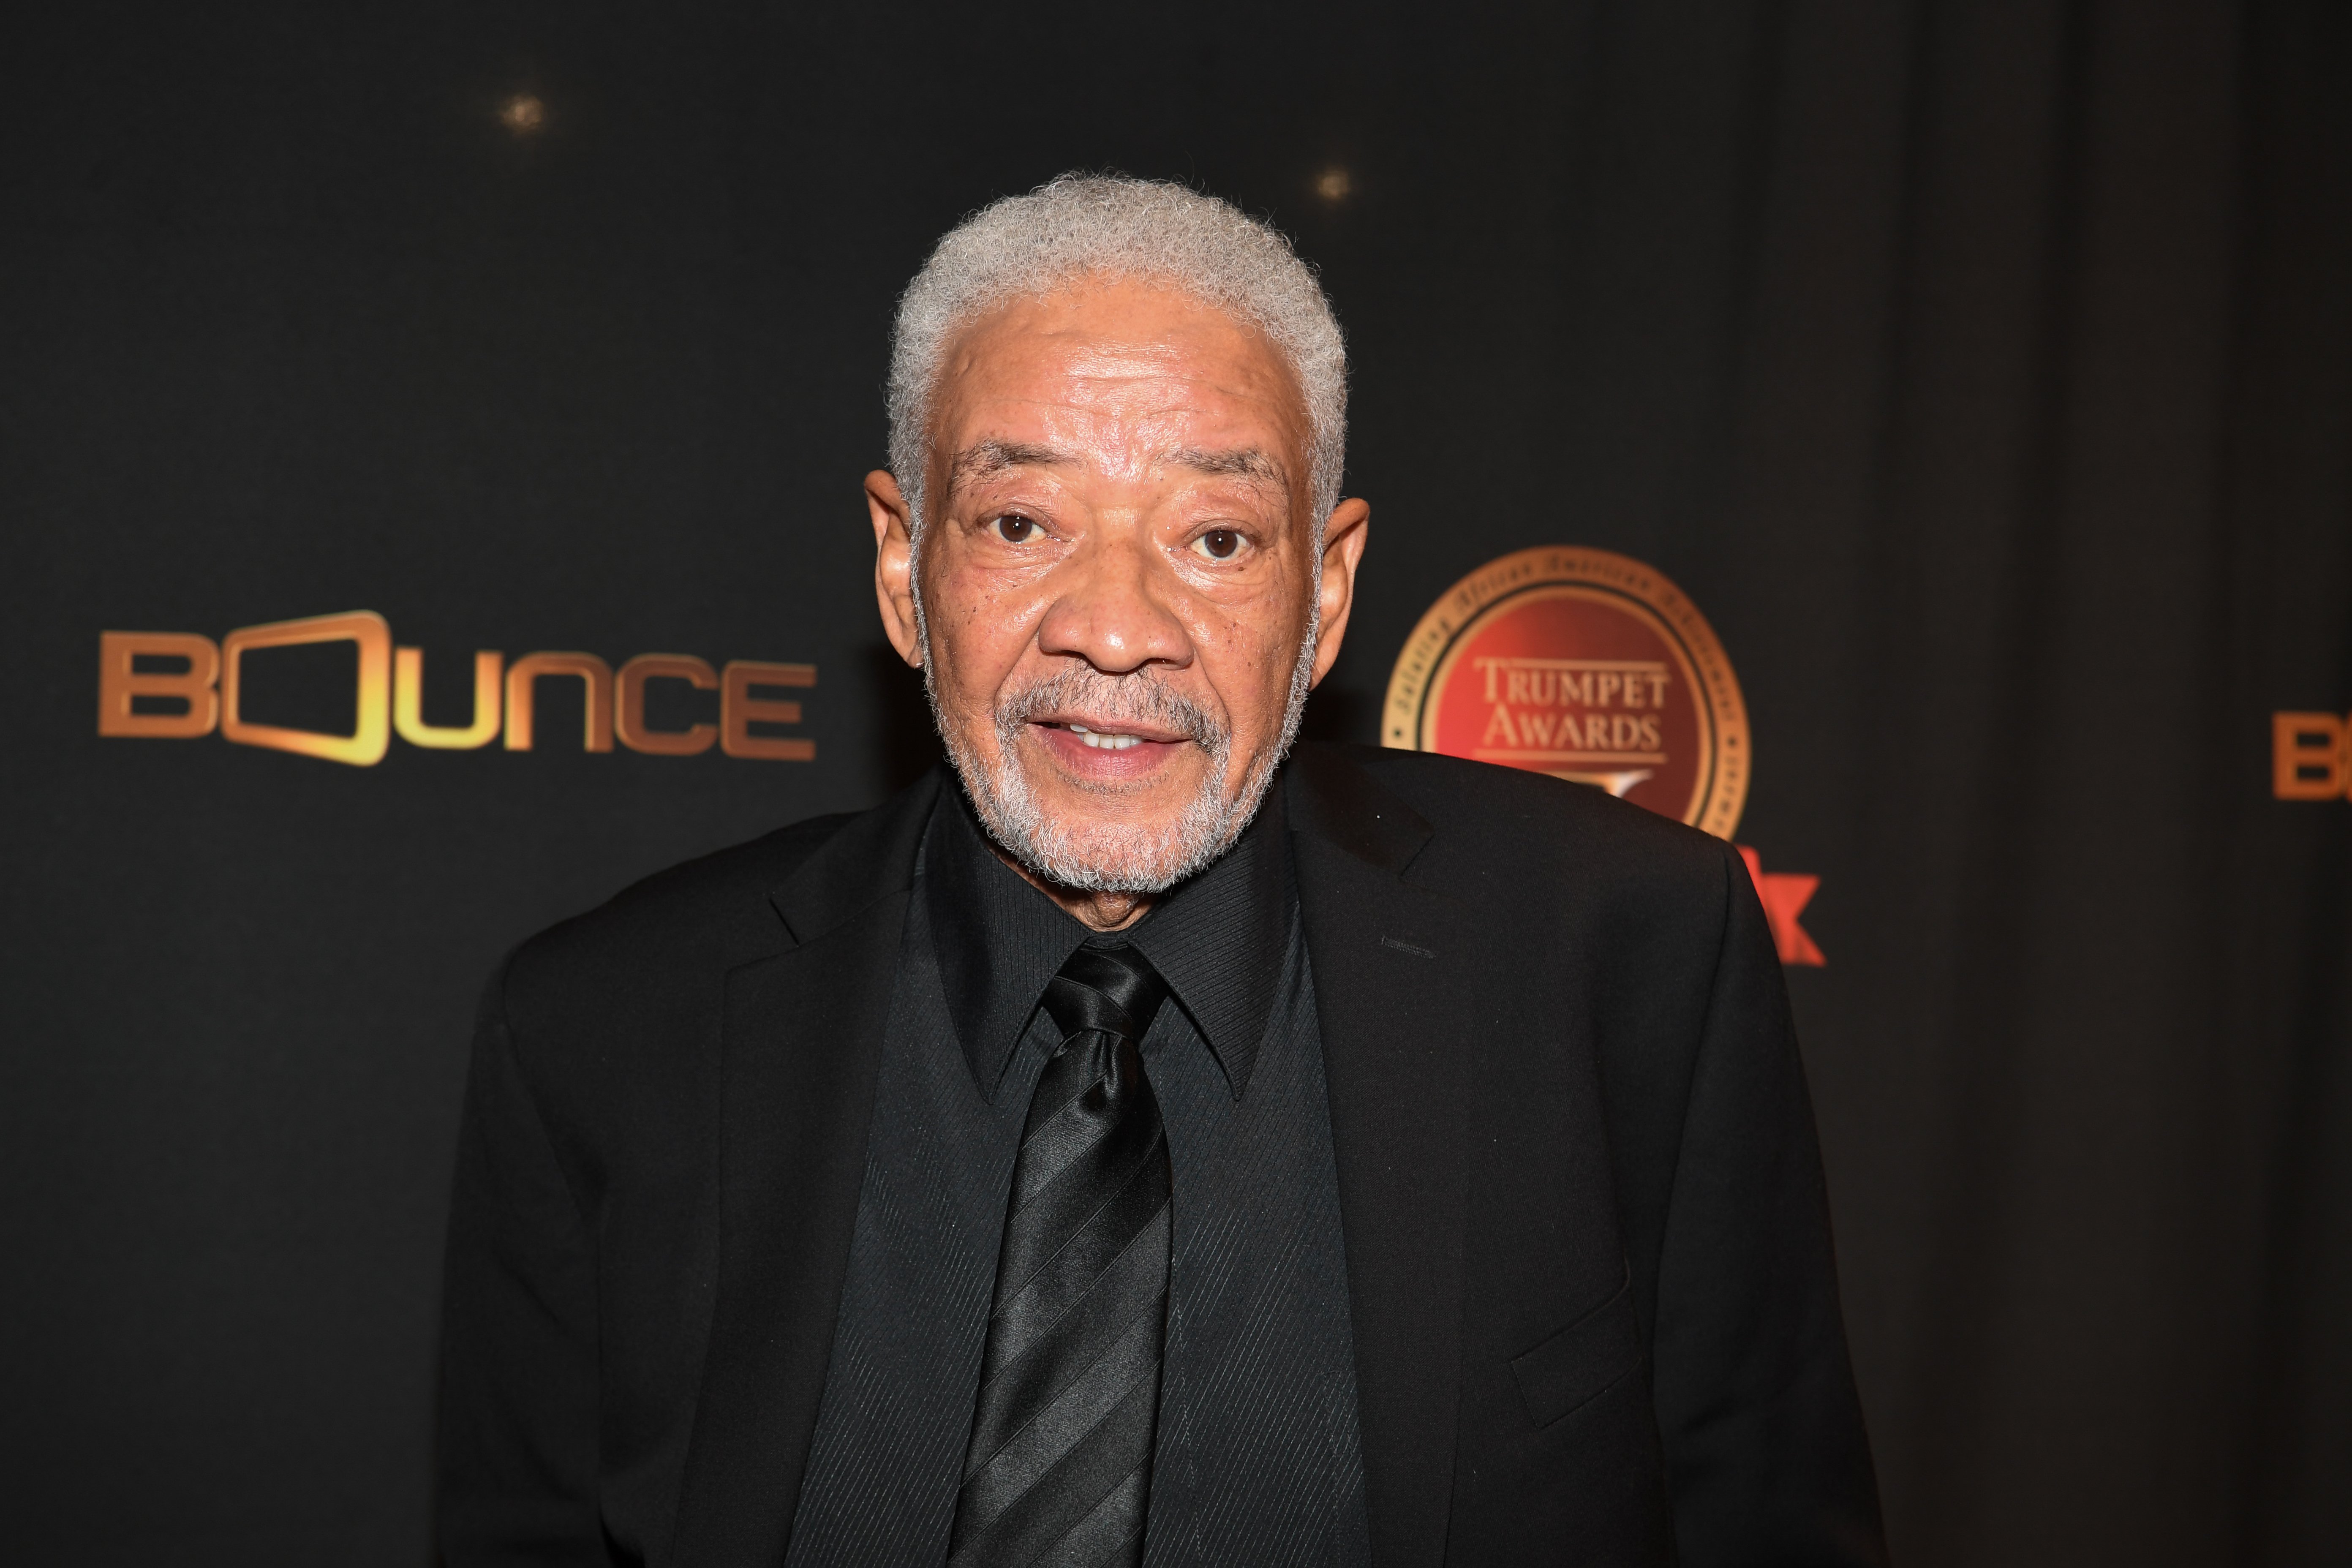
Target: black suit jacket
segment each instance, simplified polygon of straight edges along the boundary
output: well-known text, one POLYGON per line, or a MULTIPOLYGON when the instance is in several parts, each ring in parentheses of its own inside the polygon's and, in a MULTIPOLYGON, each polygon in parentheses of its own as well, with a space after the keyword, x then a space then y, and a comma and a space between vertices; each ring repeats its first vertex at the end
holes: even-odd
MULTIPOLYGON (((1747 874, 1730 847, 1585 787, 1421 753, 1306 745, 1284 769, 1301 906, 1324 1039, 1353 1318, 1371 1538, 1377 1564, 1863 1563, 1884 1558, 1874 1483, 1841 1322, 1817 1144, 1778 963, 1747 874)), ((522 946, 485 997, 467 1092, 449 1244, 443 1354, 439 1535, 449 1564, 625 1563, 772 1568, 782 1560, 818 1407, 851 1239, 891 982, 919 837, 941 785, 936 773, 872 813, 812 821, 657 876, 522 946)))

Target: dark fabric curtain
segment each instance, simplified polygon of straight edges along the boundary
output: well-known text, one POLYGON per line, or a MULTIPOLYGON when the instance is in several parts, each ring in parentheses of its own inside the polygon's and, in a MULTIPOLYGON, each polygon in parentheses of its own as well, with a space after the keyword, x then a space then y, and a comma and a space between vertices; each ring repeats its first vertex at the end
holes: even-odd
MULTIPOLYGON (((814 812, 862 806, 933 756, 916 690, 877 646, 857 476, 882 458, 880 388, 891 300, 936 236, 972 205, 1076 165, 1188 179, 1274 216, 1324 270, 1356 355, 1349 489, 1375 505, 1361 607, 1310 726, 1370 742, 1392 658, 1444 585, 1507 551, 1559 542, 1623 551, 1675 578, 1720 633, 1752 710, 1757 780, 1738 839, 1822 885, 1803 917, 1828 964, 1790 971, 1830 1168, 1849 1320, 1898 1558, 1910 1565, 2336 1563, 2352 1531, 2352 804, 2272 797, 2271 713, 2352 710, 2352 10, 2332 1, 1588 0, 1561 5, 449 6, 61 7, 9 20, 0 49, 0 961, 9 1022, 0 1028, 0 1435, 19 1555, 47 1562, 421 1560, 439 1230, 471 994, 509 944, 661 865, 814 812), (90 720, 100 629, 200 632, 365 606, 385 614, 460 719, 475 647, 811 661, 814 763, 406 749, 363 771, 223 743, 98 739, 90 720), (527 91, 545 122, 519 131, 499 107, 527 91)), ((580 710, 551 685, 541 728, 577 736, 580 710)))
POLYGON ((1824 877, 1814 929, 1837 931, 1828 971, 1793 975, 1835 1188, 1849 1309, 1898 1556, 1910 1563, 2323 1563, 2352 1539, 2352 1180, 2345 809, 2270 798, 2269 713, 2343 707, 2352 691, 2352 334, 2350 13, 2326 5, 1611 6, 1581 38, 1591 94, 1562 111, 1558 322, 1531 351, 1557 366, 1558 396, 1522 450, 1595 479, 1580 494, 1633 553, 1666 561, 1721 624, 1756 701, 1758 784, 1744 836, 1824 877))

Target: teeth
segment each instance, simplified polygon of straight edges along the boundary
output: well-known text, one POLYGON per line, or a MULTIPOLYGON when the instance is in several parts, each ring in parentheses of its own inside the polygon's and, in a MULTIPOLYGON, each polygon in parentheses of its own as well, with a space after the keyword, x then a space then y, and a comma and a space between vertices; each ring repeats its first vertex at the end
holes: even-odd
POLYGON ((1125 750, 1140 743, 1140 737, 1131 734, 1103 733, 1090 731, 1085 727, 1075 723, 1067 726, 1070 732, 1078 736, 1090 747, 1097 749, 1125 750))

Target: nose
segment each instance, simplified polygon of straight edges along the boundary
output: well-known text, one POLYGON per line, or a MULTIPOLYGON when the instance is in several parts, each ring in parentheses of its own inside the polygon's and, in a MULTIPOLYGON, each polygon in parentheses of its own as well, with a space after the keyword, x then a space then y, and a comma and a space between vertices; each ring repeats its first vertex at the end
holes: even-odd
POLYGON ((1194 648, 1182 621, 1172 612, 1165 590, 1176 587, 1172 574, 1158 557, 1156 544, 1145 527, 1096 527, 1078 552, 1055 573, 1056 595, 1038 627, 1039 648, 1045 655, 1080 658, 1105 675, 1124 675, 1155 663, 1180 668, 1192 663, 1194 648))

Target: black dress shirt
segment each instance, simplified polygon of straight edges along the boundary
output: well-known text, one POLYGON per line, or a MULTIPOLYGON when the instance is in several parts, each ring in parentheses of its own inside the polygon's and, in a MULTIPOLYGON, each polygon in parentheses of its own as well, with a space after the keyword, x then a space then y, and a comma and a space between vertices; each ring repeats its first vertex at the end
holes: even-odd
MULTIPOLYGON (((1320 1039, 1278 795, 1230 852, 1123 934, 1160 970, 1177 1005, 1161 1008, 1142 1048, 1170 1141, 1174 1188, 1170 1319, 1147 1535, 1147 1563, 1365 1564, 1369 1554, 1346 1268, 1320 1039)), ((940 1564, 945 1560, 959 1473, 969 1435, 1013 1161, 1035 1079, 1059 1041, 1039 1005, 1047 982, 1090 932, 1004 865, 990 848, 960 793, 947 790, 926 832, 901 946, 846 1281, 787 1563, 940 1564)))

